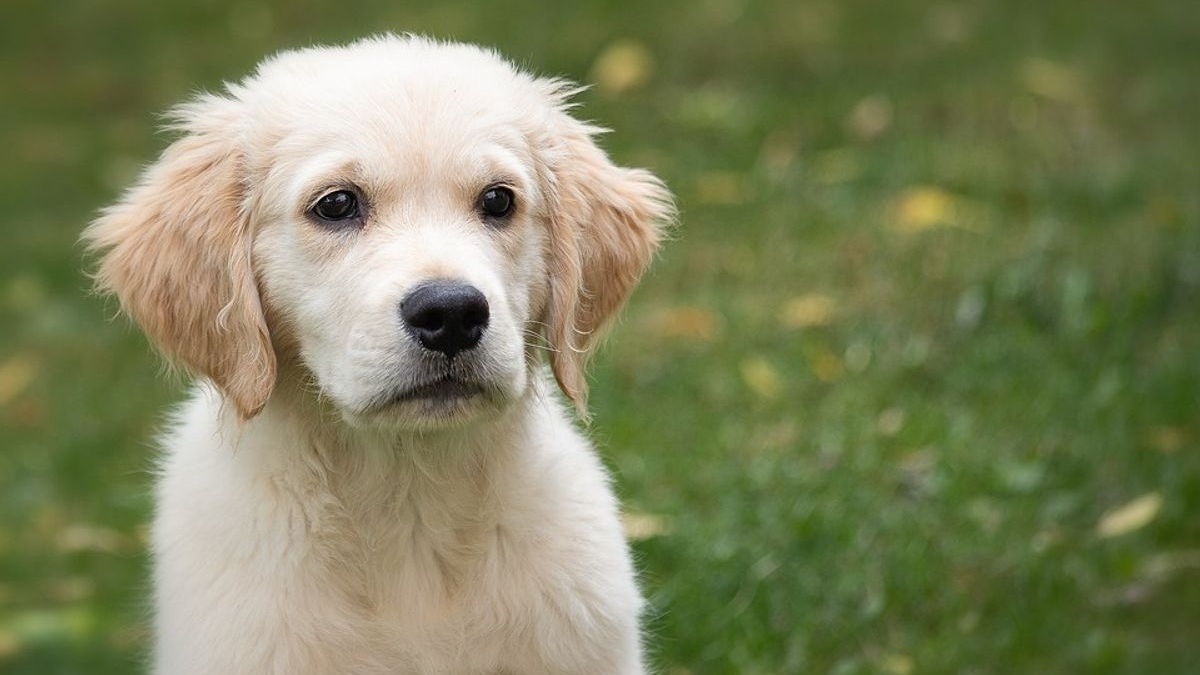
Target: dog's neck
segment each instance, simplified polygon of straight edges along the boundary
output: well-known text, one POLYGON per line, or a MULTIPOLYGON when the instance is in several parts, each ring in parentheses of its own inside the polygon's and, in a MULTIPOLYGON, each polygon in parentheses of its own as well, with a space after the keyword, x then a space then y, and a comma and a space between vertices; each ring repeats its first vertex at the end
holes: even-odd
POLYGON ((554 413, 557 403, 549 399, 545 378, 534 372, 526 395, 510 404, 505 411, 460 427, 430 431, 356 427, 346 422, 330 403, 314 393, 306 373, 282 368, 276 389, 259 416, 236 425, 234 447, 250 456, 244 458, 256 472, 296 481, 300 473, 358 502, 358 497, 401 489, 452 492, 464 487, 479 495, 482 485, 492 481, 517 454, 531 450, 530 435, 537 433, 538 421, 554 413), (286 447, 279 447, 279 439, 290 439, 286 447))
POLYGON ((524 481, 523 472, 538 464, 531 454, 545 451, 545 444, 531 441, 546 434, 547 422, 559 415, 557 403, 546 399, 544 378, 535 378, 530 391, 501 414, 466 428, 423 433, 353 428, 297 382, 283 382, 261 413, 247 422, 226 424, 237 465, 258 484, 266 486, 284 507, 302 512, 308 546, 329 561, 363 559, 378 555, 406 555, 418 542, 438 560, 447 588, 452 589, 468 570, 502 517, 505 501, 502 497, 524 481))

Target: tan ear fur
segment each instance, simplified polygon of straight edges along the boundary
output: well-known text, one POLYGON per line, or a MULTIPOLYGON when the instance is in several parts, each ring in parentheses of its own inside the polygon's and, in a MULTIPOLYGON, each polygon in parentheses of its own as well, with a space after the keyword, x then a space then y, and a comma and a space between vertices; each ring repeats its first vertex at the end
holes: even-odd
POLYGON ((646 170, 616 167, 592 139, 600 130, 569 119, 554 174, 556 193, 552 213, 550 265, 551 291, 546 317, 547 337, 552 346, 550 363, 558 384, 582 416, 586 416, 587 385, 584 371, 588 354, 596 344, 603 328, 627 299, 656 251, 666 224, 675 215, 672 197, 662 182, 646 170))
POLYGON ((95 278, 98 290, 117 295, 123 308, 142 328, 160 351, 196 374, 209 378, 226 396, 244 420, 256 415, 264 406, 275 384, 276 362, 251 265, 251 233, 243 205, 242 159, 235 134, 240 113, 234 100, 207 95, 176 111, 177 129, 185 132, 120 200, 91 224, 82 237, 91 251, 103 254, 95 278))

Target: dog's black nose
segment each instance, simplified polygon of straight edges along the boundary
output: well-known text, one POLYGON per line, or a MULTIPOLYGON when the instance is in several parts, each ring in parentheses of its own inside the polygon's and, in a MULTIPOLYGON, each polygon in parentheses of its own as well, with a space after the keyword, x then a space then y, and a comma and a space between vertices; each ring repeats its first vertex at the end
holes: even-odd
POLYGON ((438 280, 421 284, 410 292, 400 303, 400 315, 407 329, 425 348, 446 354, 450 358, 477 345, 487 327, 490 314, 486 297, 474 286, 458 280, 438 280))

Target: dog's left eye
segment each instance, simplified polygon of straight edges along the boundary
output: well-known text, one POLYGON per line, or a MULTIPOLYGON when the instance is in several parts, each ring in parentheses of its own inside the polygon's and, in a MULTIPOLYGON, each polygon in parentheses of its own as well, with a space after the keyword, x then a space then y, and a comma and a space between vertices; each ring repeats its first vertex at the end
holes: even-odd
POLYGON ((497 186, 486 189, 480 197, 479 207, 483 214, 492 218, 503 218, 509 215, 515 207, 515 196, 509 188, 501 186, 497 186))
POLYGON ((327 221, 340 221, 352 219, 359 215, 358 197, 350 190, 337 190, 321 197, 312 208, 312 212, 321 219, 327 221))

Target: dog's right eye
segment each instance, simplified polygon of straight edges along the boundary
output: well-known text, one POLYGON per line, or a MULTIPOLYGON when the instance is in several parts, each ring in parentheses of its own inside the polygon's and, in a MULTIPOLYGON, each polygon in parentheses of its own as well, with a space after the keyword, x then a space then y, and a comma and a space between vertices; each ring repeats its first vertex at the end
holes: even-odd
POLYGON ((312 208, 311 212, 321 220, 335 222, 357 218, 360 213, 358 199, 354 192, 347 190, 336 190, 321 197, 312 208))
POLYGON ((486 216, 496 219, 508 217, 515 207, 515 197, 512 190, 503 186, 493 186, 484 191, 480 198, 479 207, 486 216))

